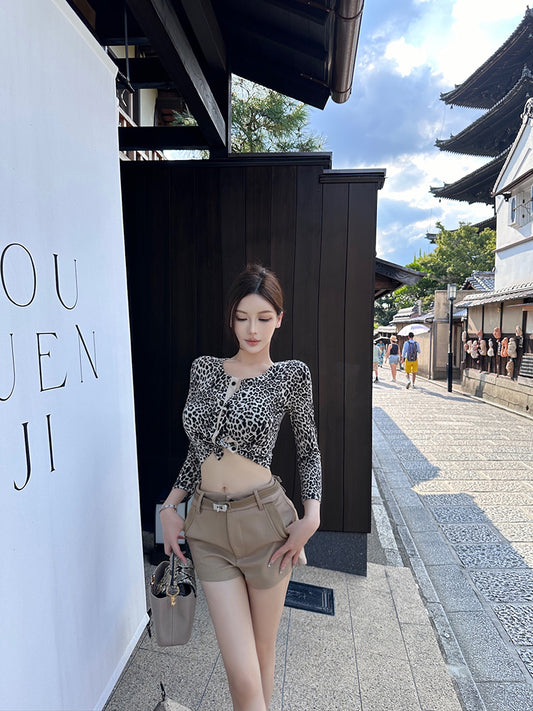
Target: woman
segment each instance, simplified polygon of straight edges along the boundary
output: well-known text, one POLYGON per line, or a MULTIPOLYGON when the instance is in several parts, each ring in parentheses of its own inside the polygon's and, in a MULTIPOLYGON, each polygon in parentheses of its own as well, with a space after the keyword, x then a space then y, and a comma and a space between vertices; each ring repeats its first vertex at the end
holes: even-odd
POLYGON ((386 355, 390 366, 392 379, 393 382, 396 382, 397 367, 399 362, 399 348, 397 340, 397 336, 393 335, 390 338, 390 343, 387 350, 386 355))
POLYGON ((160 511, 165 550, 184 558, 177 541, 181 529, 185 531, 198 577, 202 583, 227 674, 234 711, 267 711, 273 690, 276 637, 291 571, 303 552, 303 548, 320 524, 321 464, 314 422, 311 381, 307 365, 295 360, 272 363, 269 346, 274 332, 281 326, 283 314, 282 290, 274 274, 258 265, 249 265, 230 290, 227 321, 239 347, 235 355, 227 359, 203 356, 192 363, 189 393, 183 414, 184 428, 190 440, 189 451, 175 484, 160 511), (279 427, 285 412, 289 412, 295 440, 305 516, 299 521, 294 507, 269 469, 279 427), (186 521, 177 513, 176 506, 194 491, 186 521))

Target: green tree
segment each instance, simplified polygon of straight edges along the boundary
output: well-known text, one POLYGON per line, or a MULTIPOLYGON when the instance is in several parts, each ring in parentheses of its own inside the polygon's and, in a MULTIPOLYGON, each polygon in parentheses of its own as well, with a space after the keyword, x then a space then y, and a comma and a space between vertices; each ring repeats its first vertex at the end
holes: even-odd
POLYGON ((399 309, 395 303, 393 294, 389 294, 377 299, 374 303, 374 319, 375 325, 387 325, 392 319, 399 309))
POLYGON ((494 250, 496 246, 496 231, 486 228, 480 232, 477 227, 467 223, 461 223, 458 229, 451 231, 444 228, 442 224, 437 223, 438 232, 434 251, 420 256, 405 266, 427 274, 414 286, 405 285, 394 293, 394 302, 398 308, 405 308, 421 298, 423 308, 428 310, 433 300, 435 290, 445 288, 447 283, 456 283, 459 288, 474 270, 489 271, 494 268, 494 250))
POLYGON ((309 109, 307 105, 259 85, 238 77, 234 77, 232 95, 232 151, 237 153, 258 152, 267 152, 318 151, 323 148, 325 141, 323 137, 308 130, 309 116, 309 109))

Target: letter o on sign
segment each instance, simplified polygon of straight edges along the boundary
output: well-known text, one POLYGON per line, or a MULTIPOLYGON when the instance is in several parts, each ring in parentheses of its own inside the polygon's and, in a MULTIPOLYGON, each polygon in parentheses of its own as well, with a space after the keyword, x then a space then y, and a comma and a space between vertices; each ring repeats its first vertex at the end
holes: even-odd
POLYGON ((31 254, 28 249, 21 244, 17 243, 11 243, 5 247, 0 258, 0 274, 2 286, 7 297, 14 305, 21 307, 26 307, 30 305, 35 298, 36 290, 36 271, 34 262, 31 254), (25 285, 29 285, 27 289, 25 285))

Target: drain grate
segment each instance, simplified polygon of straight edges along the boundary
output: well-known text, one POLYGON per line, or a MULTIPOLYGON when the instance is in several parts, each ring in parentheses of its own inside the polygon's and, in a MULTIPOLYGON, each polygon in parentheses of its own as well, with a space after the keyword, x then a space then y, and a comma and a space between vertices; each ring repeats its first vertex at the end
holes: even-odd
POLYGON ((334 604, 334 589, 292 581, 289 584, 284 605, 286 606, 329 615, 335 615, 334 604))

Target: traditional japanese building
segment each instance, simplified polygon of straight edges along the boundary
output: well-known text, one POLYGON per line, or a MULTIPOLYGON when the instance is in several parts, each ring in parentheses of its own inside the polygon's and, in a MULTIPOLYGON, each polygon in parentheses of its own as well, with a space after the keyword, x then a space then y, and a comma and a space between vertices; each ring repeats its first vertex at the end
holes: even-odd
POLYGON ((533 138, 533 99, 529 98, 524 108, 520 130, 508 152, 508 156, 493 188, 492 194, 495 199, 497 224, 494 272, 474 272, 463 286, 462 297, 458 298, 457 307, 467 310, 463 331, 464 355, 462 385, 463 391, 529 415, 533 404, 533 338, 532 334, 533 290, 533 213, 531 208, 533 195, 533 163, 531 149, 533 138))
MULTIPOLYGON (((494 202, 491 191, 508 155, 510 147, 520 127, 524 103, 533 91, 533 11, 528 7, 521 22, 515 30, 493 55, 486 60, 470 77, 450 91, 441 94, 441 99, 448 105, 487 110, 484 114, 457 134, 445 139, 437 139, 436 145, 441 150, 468 155, 486 156, 491 160, 455 182, 438 187, 431 187, 431 191, 436 197, 485 204, 493 206, 494 202)), ((483 222, 483 227, 495 228, 495 217, 483 222)))

